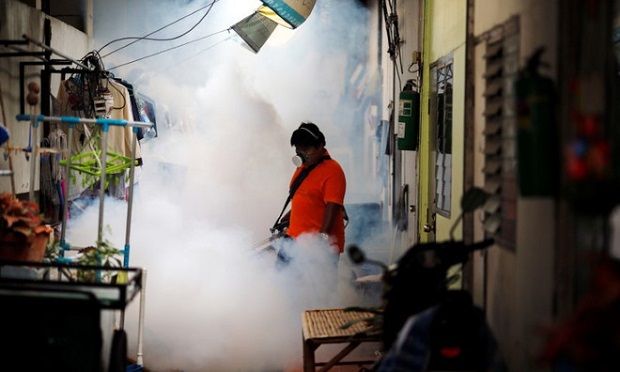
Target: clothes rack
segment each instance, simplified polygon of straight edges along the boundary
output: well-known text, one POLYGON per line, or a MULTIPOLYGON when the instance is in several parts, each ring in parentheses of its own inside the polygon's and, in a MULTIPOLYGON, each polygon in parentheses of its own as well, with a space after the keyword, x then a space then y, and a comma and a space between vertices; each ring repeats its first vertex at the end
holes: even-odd
MULTIPOLYGON (((67 137, 68 149, 68 154, 71 154, 72 148, 72 138, 75 125, 80 123, 87 124, 95 124, 101 126, 102 131, 101 142, 101 149, 107 149, 107 137, 110 126, 123 126, 132 127, 133 136, 132 141, 132 151, 129 170, 130 182, 128 200, 128 206, 126 227, 125 246, 121 252, 124 256, 124 266, 127 267, 129 262, 131 218, 132 211, 135 165, 136 160, 135 157, 137 142, 137 132, 139 128, 151 128, 154 124, 149 122, 129 121, 125 120, 101 118, 83 118, 71 116, 55 116, 33 115, 20 114, 16 116, 17 121, 30 122, 33 128, 37 128, 39 122, 55 122, 68 124, 68 133, 67 137)), ((101 159, 99 197, 99 211, 97 244, 98 248, 103 240, 103 227, 105 184, 105 179, 107 163, 107 151, 101 150, 101 159)), ((63 250, 67 250, 71 248, 66 241, 66 227, 67 221, 68 203, 64 203, 60 243, 63 250)), ((65 178, 69 180, 69 175, 71 164, 71 157, 67 156, 67 161, 65 167, 65 178)), ((35 182, 31 182, 30 196, 32 197, 35 182)), ((31 167, 31 179, 32 179, 35 167, 31 167)), ((36 134, 36 130, 32 131, 36 134)))
MULTIPOLYGON (((16 120, 30 123, 35 130, 39 122, 54 122, 68 124, 67 144, 67 153, 71 155, 71 140, 75 125, 80 123, 87 124, 95 124, 101 126, 102 131, 101 142, 101 167, 100 171, 99 208, 97 247, 100 248, 103 238, 103 227, 105 180, 107 161, 107 137, 110 126, 124 126, 131 127, 133 132, 131 160, 129 170, 130 178, 124 249, 119 251, 124 257, 123 268, 129 268, 130 246, 130 237, 135 167, 136 161, 135 157, 137 142, 137 133, 139 128, 151 128, 154 124, 149 122, 129 121, 125 120, 101 118, 96 119, 67 116, 21 115, 16 116, 16 120)), ((142 366, 143 323, 144 309, 144 289, 146 277, 146 270, 142 269, 143 274, 140 278, 140 302, 138 332, 138 346, 137 363, 142 366)), ((60 258, 64 258, 64 252, 72 248, 66 241, 66 232, 68 203, 64 202, 63 211, 60 246, 63 253, 60 258)), ((69 175, 71 163, 71 157, 67 155, 67 161, 65 165, 65 178, 69 180, 69 175)), ((124 330, 124 309, 121 309, 120 329, 124 330)), ((36 145, 33 154, 35 158, 39 149, 36 145)), ((31 182, 31 192, 34 187, 34 182, 31 182)))

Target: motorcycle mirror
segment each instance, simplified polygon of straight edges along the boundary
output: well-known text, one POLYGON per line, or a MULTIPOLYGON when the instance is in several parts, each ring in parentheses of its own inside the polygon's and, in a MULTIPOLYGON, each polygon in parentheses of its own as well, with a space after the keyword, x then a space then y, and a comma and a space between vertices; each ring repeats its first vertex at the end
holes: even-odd
POLYGON ((367 264, 375 265, 380 267, 384 272, 388 272, 389 270, 388 266, 381 262, 373 259, 368 259, 362 249, 356 245, 352 244, 347 248, 347 252, 351 261, 356 265, 367 264))
POLYGON ((477 187, 472 187, 463 194, 461 201, 461 208, 464 213, 470 212, 475 210, 485 204, 491 195, 482 189, 477 187))
POLYGON ((361 264, 366 260, 365 253, 356 245, 350 245, 347 250, 349 257, 353 263, 357 264, 361 264))
POLYGON ((484 190, 478 187, 472 187, 466 191, 463 195, 461 199, 461 207, 462 211, 454 223, 450 230, 450 239, 454 241, 454 231, 459 223, 462 219, 465 213, 471 212, 484 205, 491 195, 484 190))

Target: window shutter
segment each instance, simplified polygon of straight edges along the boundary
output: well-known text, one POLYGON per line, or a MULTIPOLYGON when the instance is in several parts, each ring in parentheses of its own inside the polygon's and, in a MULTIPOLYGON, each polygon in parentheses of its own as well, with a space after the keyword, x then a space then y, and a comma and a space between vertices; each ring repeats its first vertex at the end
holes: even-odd
POLYGON ((501 33, 497 34, 492 40, 487 40, 485 59, 485 70, 483 76, 486 84, 483 95, 485 100, 485 107, 484 111, 485 125, 483 133, 485 137, 485 146, 484 153, 485 159, 484 174, 485 190, 492 195, 484 208, 484 228, 487 236, 494 238, 499 245, 511 249, 515 249, 516 213, 516 144, 515 127, 516 123, 514 110, 515 98, 513 86, 518 70, 518 34, 516 27, 504 27, 501 33), (507 36, 507 30, 513 31, 507 36))

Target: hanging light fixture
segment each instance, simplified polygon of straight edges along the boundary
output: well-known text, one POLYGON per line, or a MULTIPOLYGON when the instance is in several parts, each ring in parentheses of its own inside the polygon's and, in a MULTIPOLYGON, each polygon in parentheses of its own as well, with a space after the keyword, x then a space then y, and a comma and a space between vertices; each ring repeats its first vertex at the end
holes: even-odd
POLYGON ((277 26, 277 22, 267 17, 257 11, 240 21, 231 27, 239 36, 243 41, 242 45, 248 48, 256 54, 266 42, 277 26))
POLYGON ((281 25, 291 29, 297 28, 307 19, 315 5, 316 0, 261 0, 262 4, 254 13, 240 21, 230 28, 237 33, 242 40, 242 45, 257 53, 266 42, 278 25, 281 25))
POLYGON ((264 5, 259 7, 258 12, 275 21, 279 24, 289 28, 294 29, 298 27, 308 18, 314 7, 316 0, 260 0, 264 5))

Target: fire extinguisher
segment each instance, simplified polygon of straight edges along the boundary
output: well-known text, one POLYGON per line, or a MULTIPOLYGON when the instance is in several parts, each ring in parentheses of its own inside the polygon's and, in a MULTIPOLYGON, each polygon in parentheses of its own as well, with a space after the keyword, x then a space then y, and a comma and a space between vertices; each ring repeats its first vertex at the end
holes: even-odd
POLYGON ((418 146, 419 130, 420 94, 416 89, 414 81, 410 78, 406 83, 399 95, 399 109, 397 133, 397 146, 399 150, 417 150, 418 146))
POLYGON ((541 58, 544 48, 539 48, 529 59, 526 66, 520 71, 515 84, 517 124, 517 133, 518 181, 520 196, 554 196, 557 192, 559 181, 559 139, 555 117, 556 101, 556 95, 553 81, 549 78, 540 74, 541 58))

